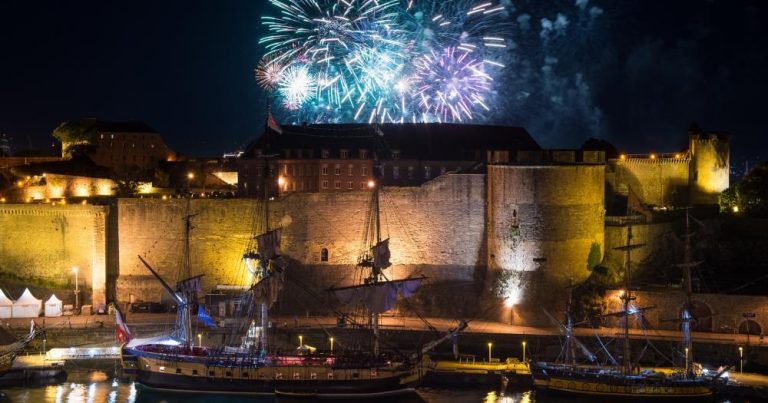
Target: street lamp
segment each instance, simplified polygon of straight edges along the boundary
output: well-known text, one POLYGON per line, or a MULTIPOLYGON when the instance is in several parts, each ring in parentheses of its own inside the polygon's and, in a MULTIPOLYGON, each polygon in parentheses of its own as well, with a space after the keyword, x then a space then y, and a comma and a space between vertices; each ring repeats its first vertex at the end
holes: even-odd
POLYGON ((334 342, 334 338, 332 337, 329 338, 330 344, 330 352, 333 353, 334 342))
POLYGON ((72 269, 72 273, 74 273, 75 277, 75 300, 76 298, 75 305, 75 310, 79 310, 79 282, 78 271, 79 273, 78 267, 73 267, 72 269))
POLYGON ((523 341, 522 342, 522 360, 524 364, 526 361, 526 344, 527 344, 525 340, 523 341))
POLYGON ((197 337, 198 339, 198 347, 202 347, 202 343, 201 338, 202 338, 202 334, 198 333, 197 337))
POLYGON ((739 347, 740 366, 740 373, 743 373, 743 347, 739 347))
POLYGON ((488 342, 488 362, 490 363, 492 359, 492 348, 493 344, 492 342, 488 342))
POLYGON ((689 358, 688 360, 689 354, 689 348, 686 347, 685 350, 685 376, 688 377, 689 363, 689 358))
POLYGON ((299 342, 299 347, 303 346, 303 335, 299 335, 299 339, 300 343, 299 342))

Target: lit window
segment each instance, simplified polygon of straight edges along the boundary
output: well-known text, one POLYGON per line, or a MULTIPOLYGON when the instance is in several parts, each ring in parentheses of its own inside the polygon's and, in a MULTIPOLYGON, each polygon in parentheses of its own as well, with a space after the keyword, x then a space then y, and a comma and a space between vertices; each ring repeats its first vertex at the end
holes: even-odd
POLYGON ((341 182, 339 181, 335 181, 335 189, 341 189, 341 182))
POLYGON ((353 189, 353 183, 354 182, 350 181, 348 183, 348 189, 351 190, 353 189))
POLYGON ((322 175, 328 175, 328 167, 325 163, 321 168, 322 175))
POLYGON ((335 171, 334 169, 335 175, 341 175, 341 168, 340 164, 336 164, 335 167, 335 171))
POLYGON ((322 189, 328 189, 329 184, 327 180, 326 181, 322 181, 322 189))
POLYGON ((430 179, 431 175, 431 167, 429 166, 425 166, 424 169, 424 178, 426 179, 430 179))
POLYGON ((340 156, 343 160, 344 159, 348 158, 349 154, 348 150, 344 149, 343 149, 341 150, 340 151, 340 156))
POLYGON ((351 163, 348 167, 348 175, 351 176, 353 175, 354 167, 351 163))
POLYGON ((391 158, 394 160, 396 160, 400 158, 400 150, 392 150, 391 154, 391 158))

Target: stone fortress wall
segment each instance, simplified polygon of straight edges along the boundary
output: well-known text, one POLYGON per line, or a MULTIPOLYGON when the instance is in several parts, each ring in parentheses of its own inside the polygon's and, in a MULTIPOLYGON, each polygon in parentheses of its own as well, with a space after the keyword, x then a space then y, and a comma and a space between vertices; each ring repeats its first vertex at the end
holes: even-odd
POLYGON ((581 283, 589 276, 591 267, 601 261, 604 249, 604 165, 581 165, 518 166, 500 165, 489 166, 488 207, 488 250, 489 270, 499 275, 502 288, 499 293, 508 303, 508 309, 514 309, 511 305, 520 306, 512 315, 513 322, 534 323, 533 318, 541 317, 541 305, 553 309, 563 309, 561 298, 568 285, 581 283))
MULTIPOLYGON (((106 217, 109 211, 108 207, 84 205, 10 205, 2 204, 0 208, 0 279, 5 278, 5 284, 0 284, 4 288, 10 284, 19 282, 35 288, 60 289, 74 288, 73 266, 78 268, 78 280, 81 288, 92 292, 92 303, 104 303, 106 299, 107 279, 106 252, 106 217)), ((41 295, 37 294, 37 298, 46 298, 50 295, 41 295)), ((21 290, 14 290, 17 298, 21 290)))

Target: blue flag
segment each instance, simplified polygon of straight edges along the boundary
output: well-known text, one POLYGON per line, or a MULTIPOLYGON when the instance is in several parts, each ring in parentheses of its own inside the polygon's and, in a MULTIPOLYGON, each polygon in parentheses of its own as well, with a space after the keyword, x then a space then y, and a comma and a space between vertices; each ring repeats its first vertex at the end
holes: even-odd
POLYGON ((214 320, 213 319, 205 310, 202 305, 198 305, 198 311, 197 318, 199 322, 208 327, 215 328, 217 327, 214 320))

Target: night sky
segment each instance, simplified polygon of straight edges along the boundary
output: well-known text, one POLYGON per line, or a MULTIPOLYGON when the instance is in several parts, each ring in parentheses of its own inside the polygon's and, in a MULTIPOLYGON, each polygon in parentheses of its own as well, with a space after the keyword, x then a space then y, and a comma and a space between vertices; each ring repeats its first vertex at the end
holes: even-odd
MULTIPOLYGON (((256 43, 263 32, 259 15, 274 12, 265 0, 189 1, 33 1, 13 0, 0 3, 0 132, 11 136, 17 149, 45 145, 58 122, 88 117, 112 120, 141 120, 160 131, 172 148, 185 153, 214 156, 243 146, 262 131, 265 111, 264 96, 253 79, 253 70, 263 50, 256 43)), ((524 126, 544 147, 578 147, 587 137, 601 137, 630 152, 664 151, 684 148, 686 128, 694 119, 706 130, 724 130, 733 133, 734 159, 742 166, 744 159, 768 159, 765 124, 768 65, 765 40, 768 36, 768 2, 759 0, 591 1, 604 11, 588 31, 562 39, 559 66, 565 79, 578 72, 584 79, 578 101, 564 106, 572 110, 555 109, 542 102, 509 111, 508 118, 491 123, 524 126)), ((574 1, 514 0, 515 6, 531 10, 533 27, 538 24, 537 8, 543 16, 575 7, 574 1)), ((537 88, 537 82, 524 83, 527 91, 548 100, 550 88, 537 88)))

